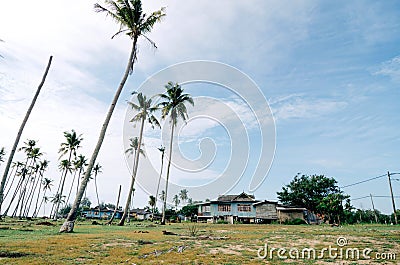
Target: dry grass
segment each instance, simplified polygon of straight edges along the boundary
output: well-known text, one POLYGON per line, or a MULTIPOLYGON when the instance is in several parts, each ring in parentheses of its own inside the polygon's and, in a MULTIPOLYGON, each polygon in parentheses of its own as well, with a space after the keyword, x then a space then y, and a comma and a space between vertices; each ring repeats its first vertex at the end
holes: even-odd
MULTIPOLYGON (((356 247, 360 249, 368 247, 377 252, 389 252, 396 253, 396 260, 388 260, 384 262, 374 261, 373 264, 400 264, 400 226, 368 225, 360 225, 339 227, 319 226, 249 225, 205 224, 197 224, 197 237, 190 237, 190 224, 174 224, 163 226, 148 226, 149 223, 132 223, 124 227, 91 225, 87 222, 78 223, 75 228, 75 232, 71 234, 58 234, 60 223, 55 226, 45 226, 35 225, 40 221, 22 222, 8 219, 0 223, 0 264, 227 264, 338 264, 339 260, 331 260, 324 256, 323 260, 281 260, 276 257, 272 260, 267 259, 262 260, 257 257, 257 250, 267 242, 269 247, 282 248, 288 248, 295 247, 299 249, 309 247, 321 249, 330 245, 336 248, 336 240, 340 235, 348 239, 348 247, 356 247), (163 235, 161 230, 173 231, 176 235, 163 235), (203 236, 211 236, 206 239, 199 240, 203 236)), ((372 264, 367 260, 341 260, 339 264, 372 264)))

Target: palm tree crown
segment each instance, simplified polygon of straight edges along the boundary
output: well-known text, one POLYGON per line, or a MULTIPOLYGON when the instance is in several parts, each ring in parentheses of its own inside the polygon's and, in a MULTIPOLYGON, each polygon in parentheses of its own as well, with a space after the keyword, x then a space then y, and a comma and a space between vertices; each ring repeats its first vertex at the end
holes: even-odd
POLYGON ((174 83, 170 81, 167 85, 165 85, 166 90, 166 94, 158 94, 163 101, 158 104, 162 109, 162 117, 164 120, 166 116, 170 115, 170 120, 175 126, 178 120, 178 116, 182 118, 182 120, 186 121, 188 117, 187 110, 185 104, 187 102, 193 106, 194 104, 192 97, 188 94, 183 93, 184 91, 178 83, 174 83))
MULTIPOLYGON (((112 37, 113 38, 119 34, 124 33, 132 39, 136 43, 137 39, 142 36, 147 40, 156 48, 156 44, 145 35, 151 31, 155 24, 160 21, 165 15, 165 8, 161 8, 161 9, 154 12, 147 16, 142 9, 142 4, 141 0, 118 0, 114 1, 110 0, 105 0, 107 7, 103 7, 103 6, 97 3, 94 6, 96 12, 105 12, 109 16, 117 23, 119 24, 120 28, 112 37)), ((134 72, 133 71, 133 65, 137 58, 137 47, 135 47, 135 51, 131 62, 130 73, 134 72)))

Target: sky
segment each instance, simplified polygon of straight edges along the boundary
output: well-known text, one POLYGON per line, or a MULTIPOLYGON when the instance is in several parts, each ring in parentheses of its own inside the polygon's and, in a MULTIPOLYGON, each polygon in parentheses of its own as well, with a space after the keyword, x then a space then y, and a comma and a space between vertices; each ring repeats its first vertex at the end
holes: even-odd
MULTIPOLYGON (((400 103, 400 4, 396 1, 227 1, 183 1, 144 1, 143 8, 148 13, 165 6, 167 16, 147 36, 157 44, 156 50, 144 39, 140 41, 138 59, 133 74, 129 77, 112 118, 98 160, 104 169, 97 179, 101 201, 115 204, 118 186, 122 184, 122 202, 126 198, 130 177, 131 158, 124 153, 129 138, 138 134, 138 127, 129 122, 133 114, 126 102, 133 99, 131 92, 140 91, 149 96, 165 91, 163 85, 168 81, 178 82, 195 100, 194 107, 188 107, 189 121, 179 124, 172 159, 170 200, 181 188, 187 188, 193 200, 215 199, 219 194, 248 192, 260 199, 277 200, 276 193, 298 173, 309 175, 322 174, 336 179, 340 187, 391 172, 400 172, 400 103), (194 70, 202 62, 212 62, 208 66, 194 70), (178 71, 182 65, 191 71, 178 71)), ((94 1, 4 1, 0 10, 0 97, 0 146, 9 152, 20 124, 44 72, 49 56, 54 56, 46 82, 23 133, 21 144, 28 139, 35 139, 50 162, 47 176, 59 182, 58 151, 64 132, 73 129, 84 138, 79 153, 91 157, 106 112, 125 69, 131 45, 129 38, 123 35, 110 39, 119 27, 105 14, 93 12, 94 1)), ((155 194, 157 178, 161 168, 160 153, 157 149, 161 144, 168 146, 170 126, 167 120, 162 120, 162 129, 145 128, 145 158, 141 158, 134 202, 135 208, 147 205, 149 194, 155 194)), ((387 177, 342 189, 354 199, 369 195, 386 196, 390 194, 387 177)), ((390 197, 375 197, 375 207, 386 214, 392 211, 390 197)), ((351 202, 356 208, 371 209, 371 200, 367 198, 351 202)), ((392 175, 394 196, 400 196, 400 175, 392 175)), ((91 180, 87 192, 89 199, 96 204, 94 184, 91 180)), ((23 159, 22 154, 16 154, 16 160, 23 159)), ((5 163, 1 163, 0 172, 4 170, 5 163)))

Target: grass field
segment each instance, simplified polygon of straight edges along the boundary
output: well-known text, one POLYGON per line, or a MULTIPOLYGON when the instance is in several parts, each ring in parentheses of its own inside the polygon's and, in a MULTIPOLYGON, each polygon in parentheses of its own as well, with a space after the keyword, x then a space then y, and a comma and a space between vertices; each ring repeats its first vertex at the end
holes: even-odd
MULTIPOLYGON (((400 226, 378 225, 357 225, 338 227, 332 227, 325 225, 314 226, 262 225, 195 224, 191 223, 172 224, 164 226, 154 225, 149 222, 133 222, 124 227, 99 225, 93 225, 89 222, 78 222, 73 234, 59 234, 58 230, 61 223, 53 222, 54 226, 37 224, 44 220, 28 221, 20 221, 7 219, 0 222, 0 264, 227 264, 367 264, 400 264, 400 226), (288 252, 291 247, 299 250, 299 259, 280 259, 278 255, 278 248, 285 248, 286 252, 280 251, 281 256, 289 256, 288 252), (303 248, 315 248, 317 258, 308 260, 307 251, 302 255, 303 248), (346 251, 356 247, 360 252, 360 259, 352 258, 351 253, 346 257, 346 251), (323 258, 318 258, 323 248, 339 248, 330 254, 326 250, 323 254, 323 258), (361 256, 365 248, 370 248, 371 252, 366 254, 372 258, 368 260, 361 256), (263 259, 258 257, 257 253, 263 254, 267 242, 267 256, 263 259), (339 255, 342 249, 342 259, 333 257, 335 253, 339 255), (337 238, 341 238, 342 248, 337 245, 337 238), (163 230, 174 233, 172 235, 163 235, 163 230), (376 259, 378 254, 386 259, 376 259), (393 254, 397 255, 393 261, 393 254)), ((296 258, 296 250, 292 248, 291 255, 296 258)))

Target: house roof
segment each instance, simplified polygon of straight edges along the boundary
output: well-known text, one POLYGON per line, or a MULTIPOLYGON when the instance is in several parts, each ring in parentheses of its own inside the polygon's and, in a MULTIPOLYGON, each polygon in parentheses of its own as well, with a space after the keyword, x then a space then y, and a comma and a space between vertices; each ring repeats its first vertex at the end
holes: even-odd
POLYGON ((213 202, 233 202, 235 201, 256 202, 255 197, 254 195, 247 194, 244 192, 240 193, 242 194, 236 195, 220 195, 216 201, 213 202))
POLYGON ((131 208, 130 213, 143 214, 152 213, 146 209, 145 209, 136 208, 132 209, 131 208))
POLYGON ((278 202, 265 200, 264 201, 260 201, 252 204, 255 206, 265 204, 278 204, 278 202))
POLYGON ((306 208, 302 207, 285 207, 279 206, 275 208, 279 211, 303 211, 307 210, 306 208))

